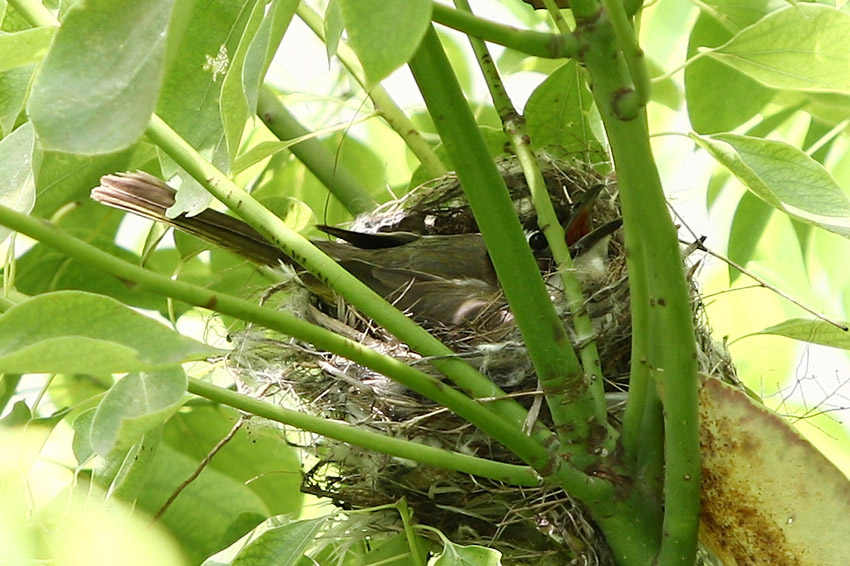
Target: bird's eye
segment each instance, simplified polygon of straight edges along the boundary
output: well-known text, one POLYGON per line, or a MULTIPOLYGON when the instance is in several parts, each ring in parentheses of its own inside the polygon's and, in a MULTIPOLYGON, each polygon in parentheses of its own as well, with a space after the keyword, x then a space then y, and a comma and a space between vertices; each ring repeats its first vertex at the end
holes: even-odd
POLYGON ((545 236, 542 231, 538 231, 530 233, 528 237, 528 241, 530 248, 534 251, 540 251, 544 250, 548 247, 548 243, 545 236))

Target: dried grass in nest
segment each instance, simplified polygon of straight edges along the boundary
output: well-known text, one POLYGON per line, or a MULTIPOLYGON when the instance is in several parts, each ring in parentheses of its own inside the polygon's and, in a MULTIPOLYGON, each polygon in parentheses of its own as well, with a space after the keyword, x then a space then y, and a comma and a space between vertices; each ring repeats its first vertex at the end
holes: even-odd
MULTIPOLYGON (((325 439, 316 439, 311 448, 318 461, 304 477, 303 490, 331 498, 344 508, 369 508, 406 497, 417 521, 440 529, 457 543, 495 546, 504 553, 504 564, 612 564, 604 542, 581 506, 560 489, 546 486, 529 489, 424 466, 325 439)), ((383 376, 337 356, 288 339, 248 330, 237 337, 239 347, 232 360, 247 390, 261 391, 313 414, 340 420, 394 437, 501 461, 519 463, 517 458, 468 423, 383 376)), ((631 333, 625 255, 620 231, 609 239, 607 272, 586 282, 587 308, 597 331, 597 343, 609 392, 624 390, 622 378, 628 375, 631 333)), ((455 176, 450 175, 424 185, 370 215, 358 218, 351 229, 370 232, 404 230, 427 234, 454 234, 478 231, 455 176)), ((497 338, 468 329, 435 328, 431 331, 528 408, 537 392, 537 381, 517 330, 512 329, 497 338)), ((269 298, 296 314, 438 377, 428 362, 347 306, 320 304, 295 280, 269 298)), ((598 183, 608 184, 593 214, 594 227, 620 216, 613 179, 604 180, 587 165, 544 160, 543 174, 556 210, 564 220, 576 195, 598 183)), ((524 177, 515 159, 505 159, 499 164, 519 216, 528 229, 536 224, 524 177)), ((701 370, 735 376, 724 350, 715 345, 695 314, 701 351, 701 370)), ((560 293, 556 271, 545 273, 553 301, 565 320, 570 316, 560 293)), ((549 418, 544 405, 539 418, 545 422, 549 418)))

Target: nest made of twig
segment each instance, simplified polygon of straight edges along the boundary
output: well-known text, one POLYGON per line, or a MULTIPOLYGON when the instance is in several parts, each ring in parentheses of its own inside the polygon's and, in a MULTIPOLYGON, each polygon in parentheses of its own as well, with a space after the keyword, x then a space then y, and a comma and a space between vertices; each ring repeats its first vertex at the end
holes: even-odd
MULTIPOLYGON (((504 553, 503 563, 608 564, 610 559, 603 541, 579 504, 558 488, 546 487, 527 489, 419 465, 326 439, 316 439, 311 449, 317 461, 304 477, 304 491, 329 497, 345 508, 368 508, 406 498, 418 521, 441 529, 456 543, 492 545, 504 553)), ((460 418, 379 374, 340 357, 283 337, 250 330, 236 335, 237 347, 231 361, 247 391, 259 391, 313 414, 348 422, 389 436, 500 461, 519 463, 516 457, 460 418)), ((609 238, 605 270, 585 279, 586 308, 595 326, 597 346, 609 392, 622 391, 629 368, 631 329, 626 261, 622 236, 618 230, 609 238)), ((406 230, 423 234, 458 234, 478 231, 456 176, 451 174, 412 190, 408 195, 356 220, 351 229, 370 232, 406 230)), ((500 332, 497 340, 468 328, 429 328, 458 354, 527 407, 531 407, 538 393, 537 380, 518 331, 500 332)), ((438 377, 430 363, 344 303, 327 304, 307 291, 296 278, 269 298, 293 313, 438 377)), ((565 220, 576 197, 596 184, 607 185, 591 217, 594 227, 620 217, 615 182, 584 164, 559 161, 541 158, 543 175, 557 213, 565 220)), ((536 222, 525 180, 516 159, 509 158, 498 162, 521 222, 530 227, 536 222)), ((697 323, 702 369, 734 372, 723 349, 716 346, 702 325, 697 323)), ((570 313, 560 291, 559 275, 553 267, 544 274, 554 304, 569 328, 570 313)), ((537 417, 549 425, 545 403, 537 417)))

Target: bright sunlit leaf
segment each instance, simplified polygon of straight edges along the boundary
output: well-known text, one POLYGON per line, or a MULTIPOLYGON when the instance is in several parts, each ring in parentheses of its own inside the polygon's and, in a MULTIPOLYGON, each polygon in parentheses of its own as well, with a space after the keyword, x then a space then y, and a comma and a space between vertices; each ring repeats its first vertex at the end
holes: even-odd
POLYGON ((850 238, 850 202, 844 192, 822 165, 797 148, 783 142, 732 134, 720 134, 712 136, 701 136, 691 133, 692 138, 739 179, 747 188, 764 201, 794 218, 850 238))
POLYGON ((825 321, 793 318, 750 335, 777 335, 815 344, 850 350, 850 333, 825 321))
POLYGON ((427 0, 410 0, 403 2, 388 2, 381 0, 339 0, 350 44, 362 62, 368 84, 373 85, 389 75, 394 70, 409 60, 416 50, 430 24, 431 2, 427 0))
POLYGON ((728 43, 706 54, 743 72, 769 87, 793 90, 850 93, 850 13, 820 4, 800 3, 770 14, 736 34, 728 43))
POLYGON ((0 72, 26 64, 39 62, 45 54, 57 28, 53 27, 44 27, 40 28, 34 28, 13 33, 0 34, 0 53, 3 53, 3 57, 0 61, 0 72))

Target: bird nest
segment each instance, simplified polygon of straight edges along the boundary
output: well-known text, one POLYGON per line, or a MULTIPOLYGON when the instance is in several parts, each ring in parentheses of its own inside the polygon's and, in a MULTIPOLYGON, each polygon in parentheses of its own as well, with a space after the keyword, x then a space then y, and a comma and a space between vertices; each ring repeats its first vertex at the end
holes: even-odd
MULTIPOLYGON (((504 564, 612 564, 603 540, 579 503, 555 486, 524 488, 422 465, 323 438, 310 438, 306 443, 314 458, 301 486, 305 492, 328 497, 345 509, 369 508, 406 498, 416 521, 438 528, 456 543, 493 546, 502 552, 504 564)), ((521 463, 518 458, 459 417, 389 379, 348 360, 286 337, 251 328, 234 336, 236 347, 230 361, 240 378, 241 389, 325 418, 339 420, 392 437, 504 462, 521 463)), ((575 268, 584 285, 587 312, 591 317, 616 427, 616 400, 622 399, 629 368, 631 332, 626 264, 622 234, 619 230, 610 235, 602 254, 603 270, 586 268, 578 256, 575 268)), ((442 327, 428 327, 460 357, 477 368, 546 424, 552 426, 545 403, 541 403, 537 380, 518 331, 512 325, 497 334, 476 331, 474 327, 442 327)), ((451 174, 413 189, 408 195, 354 221, 352 230, 375 232, 401 230, 431 235, 476 233, 477 225, 455 175, 451 174)), ((332 304, 310 293, 295 277, 264 297, 277 306, 433 375, 440 376, 428 361, 340 300, 332 304)), ((556 211, 563 221, 580 194, 599 184, 606 185, 591 214, 594 227, 620 217, 615 179, 603 177, 587 165, 542 158, 543 176, 556 211)), ((537 222, 524 176, 516 160, 509 158, 498 163, 522 224, 532 230, 537 222)), ((715 346, 694 315, 702 350, 701 370, 711 372, 719 366, 732 371, 723 350, 715 346)), ((556 267, 552 265, 543 272, 553 302, 568 328, 571 314, 563 297, 556 267)))

